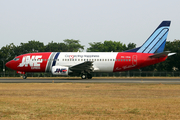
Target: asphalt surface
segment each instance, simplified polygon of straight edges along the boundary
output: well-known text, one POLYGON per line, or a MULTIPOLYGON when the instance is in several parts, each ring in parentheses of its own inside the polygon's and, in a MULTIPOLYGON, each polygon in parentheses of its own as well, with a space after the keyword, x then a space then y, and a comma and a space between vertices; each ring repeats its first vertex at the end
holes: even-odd
POLYGON ((89 79, 73 78, 29 78, 25 79, 19 78, 0 78, 0 83, 145 83, 160 84, 158 83, 167 84, 180 84, 180 78, 97 78, 89 79))

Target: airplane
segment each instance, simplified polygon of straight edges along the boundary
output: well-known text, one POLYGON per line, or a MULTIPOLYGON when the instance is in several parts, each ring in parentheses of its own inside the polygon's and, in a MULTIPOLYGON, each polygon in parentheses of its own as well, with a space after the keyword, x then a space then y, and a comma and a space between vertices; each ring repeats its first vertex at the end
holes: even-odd
POLYGON ((80 75, 82 79, 86 79, 86 78, 90 79, 92 78, 92 74, 90 73, 97 72, 118 72, 131 70, 135 69, 139 69, 143 67, 159 63, 165 61, 169 55, 170 56, 175 54, 177 53, 170 53, 170 51, 164 51, 165 46, 168 33, 171 21, 162 21, 161 23, 145 42, 143 45, 137 48, 129 50, 122 52, 45 52, 29 53, 17 56, 12 60, 6 63, 6 67, 10 68, 13 70, 17 71, 17 73, 22 74, 24 79, 28 78, 27 77, 26 73, 29 72, 50 72, 54 75, 64 76, 65 75, 80 75))

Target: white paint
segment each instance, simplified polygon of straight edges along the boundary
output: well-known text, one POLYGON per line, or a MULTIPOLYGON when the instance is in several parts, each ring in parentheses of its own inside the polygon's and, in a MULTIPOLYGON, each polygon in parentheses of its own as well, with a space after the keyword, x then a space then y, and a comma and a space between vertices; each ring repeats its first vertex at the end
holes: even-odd
POLYGON ((17 66, 20 67, 25 67, 23 66, 28 67, 28 64, 31 68, 32 69, 40 69, 40 63, 42 63, 42 61, 43 60, 39 59, 43 57, 41 55, 33 56, 30 58, 30 55, 26 56, 24 56, 21 63, 17 66))

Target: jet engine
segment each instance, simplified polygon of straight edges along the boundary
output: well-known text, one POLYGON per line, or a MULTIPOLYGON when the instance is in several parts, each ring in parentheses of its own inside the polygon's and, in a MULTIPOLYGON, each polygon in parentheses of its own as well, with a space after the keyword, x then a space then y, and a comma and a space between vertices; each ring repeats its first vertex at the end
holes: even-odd
POLYGON ((58 66, 53 66, 51 71, 53 75, 68 75, 69 71, 69 68, 68 67, 58 66))

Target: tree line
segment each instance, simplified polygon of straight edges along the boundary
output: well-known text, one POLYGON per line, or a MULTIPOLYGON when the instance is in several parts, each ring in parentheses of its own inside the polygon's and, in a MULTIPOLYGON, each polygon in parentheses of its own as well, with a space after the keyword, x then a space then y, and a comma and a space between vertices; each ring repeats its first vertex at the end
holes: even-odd
MULTIPOLYGON (((62 41, 64 42, 58 43, 52 41, 50 42, 46 45, 45 46, 43 42, 41 42, 33 40, 29 41, 26 43, 19 43, 21 44, 16 46, 12 43, 10 44, 2 47, 0 50, 0 72, 4 71, 3 70, 3 62, 4 60, 4 64, 9 61, 13 59, 15 57, 19 55, 27 53, 42 52, 77 52, 77 51, 81 52, 83 51, 85 46, 80 44, 80 41, 78 40, 70 39, 66 39, 62 41)), ((179 71, 180 69, 180 65, 179 60, 180 56, 179 51, 180 53, 180 40, 174 40, 173 42, 167 41, 166 44, 165 51, 169 51, 176 52, 177 54, 173 56, 166 58, 168 59, 164 62, 160 63, 150 66, 142 68, 141 69, 141 70, 146 71, 179 71)), ((136 48, 136 44, 134 43, 130 43, 127 45, 119 41, 118 42, 109 40, 108 42, 107 40, 103 42, 97 42, 89 43, 90 47, 85 51, 90 52, 112 52, 110 51, 116 52, 120 52, 136 48)), ((10 69, 6 68, 6 71, 10 71, 10 69)))

